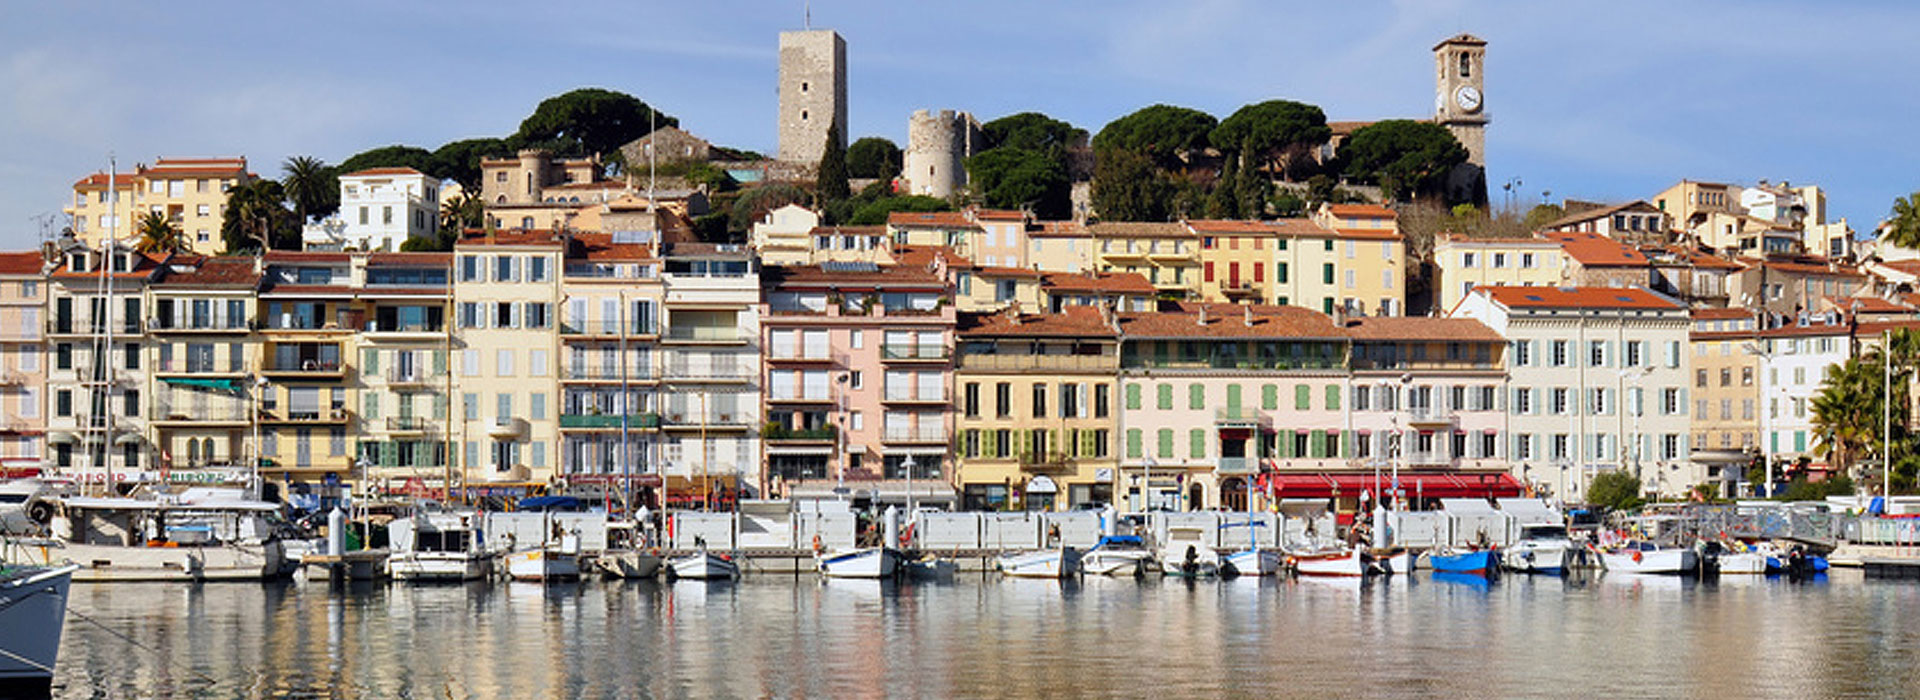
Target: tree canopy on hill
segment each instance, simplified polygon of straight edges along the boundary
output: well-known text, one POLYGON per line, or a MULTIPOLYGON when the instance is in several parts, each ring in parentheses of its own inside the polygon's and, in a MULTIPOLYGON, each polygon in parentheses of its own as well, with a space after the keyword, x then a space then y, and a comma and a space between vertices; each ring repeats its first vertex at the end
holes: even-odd
POLYGON ((1070 184, 1067 171, 1060 159, 1045 152, 1012 147, 1002 147, 988 150, 968 159, 966 165, 971 178, 971 187, 989 207, 1004 209, 1031 209, 1040 219, 1064 219, 1070 215, 1070 184))
POLYGON ((846 158, 848 173, 852 178, 875 179, 891 179, 901 172, 903 155, 901 148, 890 140, 879 137, 864 137, 852 143, 846 151, 846 158))
POLYGON ((1255 159, 1257 165, 1287 165, 1329 140, 1332 134, 1322 110, 1314 105, 1285 100, 1270 100, 1244 106, 1222 121, 1209 133, 1209 141, 1214 147, 1223 151, 1240 152, 1255 159))
POLYGON ((372 168, 399 167, 411 168, 438 178, 447 177, 433 153, 419 147, 402 145, 390 145, 367 150, 349 157, 334 168, 338 174, 344 175, 372 168))
POLYGON ((1183 166, 1192 154, 1208 146, 1210 134, 1219 123, 1214 117, 1199 110, 1156 103, 1108 123, 1092 140, 1092 146, 1101 151, 1120 149, 1147 156, 1163 168, 1171 169, 1183 166))
POLYGON ((1376 184, 1395 198, 1432 196, 1440 194, 1453 167, 1467 161, 1468 153, 1445 127, 1430 122, 1407 120, 1384 120, 1359 129, 1339 148, 1346 174, 1355 180, 1376 184))
POLYGON ((1051 149, 1064 149, 1087 137, 1087 132, 1068 123, 1037 112, 1023 112, 999 118, 983 124, 981 128, 989 149, 1007 147, 1048 153, 1051 149))
POLYGON ((655 110, 637 98, 627 94, 598 88, 581 88, 543 100, 508 141, 519 147, 541 147, 562 155, 605 155, 659 127, 678 126, 678 119, 655 110))

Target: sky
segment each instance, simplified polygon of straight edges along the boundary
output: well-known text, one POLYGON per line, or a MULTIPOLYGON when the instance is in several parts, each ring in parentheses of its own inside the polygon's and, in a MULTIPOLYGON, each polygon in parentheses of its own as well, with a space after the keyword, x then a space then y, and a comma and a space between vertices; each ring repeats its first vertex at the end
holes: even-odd
POLYGON ((401 143, 431 149, 451 140, 511 134, 541 99, 582 86, 634 94, 714 143, 772 153, 775 137, 777 33, 811 24, 840 31, 848 45, 850 137, 883 136, 905 145, 907 117, 916 109, 966 109, 983 120, 1035 110, 1095 132, 1112 119, 1159 102, 1225 115, 1246 104, 1282 97, 1320 105, 1331 120, 1425 118, 1434 110, 1432 45, 1462 31, 1487 40, 1488 179, 1495 204, 1505 202, 1510 182, 1515 202, 1648 199, 1680 178, 1750 184, 1762 179, 1823 185, 1831 214, 1864 231, 1886 216, 1893 198, 1920 189, 1920 142, 1910 122, 1920 111, 1920 54, 1909 47, 1920 31, 1920 3, 1624 0, 1587 3, 1522 0, 1352 0, 1312 3, 1265 0, 884 2, 861 0, 685 2, 453 3, 399 2, 93 2, 86 7, 8 0, 0 36, 0 249, 27 248, 61 225, 72 182, 116 159, 123 169, 164 156, 243 155, 261 175, 278 177, 285 158, 309 154, 333 163, 368 148, 401 143))

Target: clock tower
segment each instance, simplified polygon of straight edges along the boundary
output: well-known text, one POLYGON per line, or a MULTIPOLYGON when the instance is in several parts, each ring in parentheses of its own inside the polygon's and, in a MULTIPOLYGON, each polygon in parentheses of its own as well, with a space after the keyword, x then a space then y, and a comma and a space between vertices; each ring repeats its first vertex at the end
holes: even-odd
POLYGON ((1484 104, 1484 64, 1486 41, 1472 35, 1463 33, 1443 40, 1433 47, 1436 66, 1436 98, 1434 122, 1447 128, 1468 152, 1468 161, 1451 174, 1449 187, 1479 191, 1468 195, 1474 201, 1485 201, 1485 129, 1490 120, 1484 104))

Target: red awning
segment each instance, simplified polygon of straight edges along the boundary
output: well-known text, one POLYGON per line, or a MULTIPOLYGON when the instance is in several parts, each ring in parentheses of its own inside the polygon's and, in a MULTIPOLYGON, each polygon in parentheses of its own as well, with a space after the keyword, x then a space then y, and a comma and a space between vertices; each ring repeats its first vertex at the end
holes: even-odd
MULTIPOLYGON (((1407 497, 1452 498, 1518 497, 1523 493, 1523 486, 1507 473, 1401 473, 1400 478, 1401 487, 1407 497)), ((1376 480, 1372 473, 1347 473, 1319 472, 1302 474, 1272 474, 1267 476, 1274 496, 1281 498, 1333 498, 1336 488, 1340 497, 1357 497, 1360 493, 1385 491, 1392 488, 1392 476, 1383 471, 1376 480)))

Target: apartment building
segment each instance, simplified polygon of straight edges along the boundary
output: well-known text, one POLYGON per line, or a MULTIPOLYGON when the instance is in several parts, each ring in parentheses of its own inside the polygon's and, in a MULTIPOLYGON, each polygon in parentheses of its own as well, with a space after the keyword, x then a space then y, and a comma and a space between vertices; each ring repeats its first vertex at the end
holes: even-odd
POLYGON ((1139 222, 1097 222, 1085 225, 1093 248, 1094 267, 1097 271, 1135 273, 1145 275, 1161 297, 1175 299, 1195 299, 1201 290, 1200 237, 1184 224, 1139 222))
POLYGON ((220 258, 177 256, 161 267, 160 274, 147 288, 147 360, 151 377, 148 425, 153 432, 148 437, 158 451, 160 466, 175 471, 218 467, 233 471, 243 470, 249 453, 259 355, 253 327, 257 312, 255 296, 261 275, 254 258, 220 258))
POLYGON ((664 334, 660 340, 664 363, 661 462, 667 503, 713 507, 738 493, 760 493, 761 420, 760 275, 756 259, 741 245, 672 242, 664 244, 664 334))
POLYGON ((1188 228, 1199 237, 1199 259, 1202 270, 1199 291, 1201 299, 1212 301, 1267 303, 1275 297, 1275 290, 1269 279, 1269 268, 1275 264, 1272 248, 1277 240, 1274 227, 1259 221, 1233 220, 1197 220, 1187 222, 1188 228))
POLYGON ((1625 470, 1641 479, 1646 492, 1676 497, 1707 478, 1706 470, 1691 460, 1691 401, 1686 352, 1690 325, 1688 310, 1672 300, 1640 288, 1561 287, 1557 288, 1492 286, 1475 288, 1451 315, 1479 320, 1508 340, 1510 460, 1513 469, 1542 490, 1572 503, 1584 498, 1592 477, 1602 471, 1625 470))
POLYGON ((1694 308, 1691 313, 1689 365, 1695 405, 1691 419, 1694 461, 1705 464, 1710 479, 1722 485, 1721 497, 1737 497, 1746 495, 1740 487, 1747 467, 1761 453, 1761 384, 1764 368, 1757 332, 1758 320, 1754 311, 1735 308, 1694 308))
POLYGON ((369 168, 339 176, 340 210, 334 215, 305 226, 302 233, 303 248, 317 251, 362 250, 396 251, 411 238, 431 238, 438 235, 440 212, 440 181, 410 167, 369 168))
POLYGON ((560 474, 569 485, 606 484, 621 497, 632 492, 640 502, 658 508, 658 489, 664 483, 659 472, 662 354, 659 347, 664 290, 658 244, 651 232, 611 234, 573 234, 563 270, 560 333, 560 474))
POLYGON ((33 475, 40 471, 46 449, 45 433, 47 416, 45 409, 47 378, 44 313, 47 305, 47 261, 39 251, 0 253, 0 479, 33 475))
POLYGON ((922 268, 849 262, 810 266, 770 267, 761 274, 767 300, 761 311, 766 477, 770 492, 829 497, 844 483, 854 499, 905 504, 909 491, 918 503, 954 503, 952 448, 952 348, 956 315, 946 280, 922 268))
POLYGON ((1154 310, 1157 306, 1154 286, 1143 276, 1137 273, 1095 272, 1089 269, 1079 273, 1046 273, 1041 276, 1039 291, 1042 298, 1041 308, 1050 313, 1063 313, 1066 308, 1077 306, 1099 306, 1115 311, 1141 312, 1154 310))
POLYGON ((104 251, 85 248, 67 238, 55 268, 48 275, 49 326, 45 337, 50 357, 45 383, 49 409, 46 421, 49 462, 60 471, 90 485, 131 483, 139 472, 153 468, 155 455, 146 439, 148 378, 145 291, 161 275, 162 261, 115 245, 104 251))
POLYGON ((1435 283, 1439 312, 1445 313, 1454 308, 1475 286, 1559 286, 1567 283, 1567 267, 1561 243, 1539 236, 1512 238, 1471 238, 1458 234, 1447 234, 1435 241, 1434 258, 1438 278, 1435 283))
MULTIPOLYGON (((348 380, 357 410, 352 425, 354 459, 367 479, 380 487, 397 490, 411 483, 444 494, 458 483, 450 433, 455 375, 449 370, 455 348, 453 316, 453 256, 447 253, 409 253, 375 252, 354 255, 352 319, 357 332, 348 356, 357 359, 357 371, 348 380)), ((328 457, 335 456, 334 432, 329 431, 328 457)))
POLYGON ((354 306, 354 256, 350 253, 270 251, 264 255, 257 304, 259 349, 257 399, 258 448, 261 476, 293 490, 337 480, 358 480, 366 476, 358 471, 348 441, 356 419, 349 402, 352 397, 352 355, 363 319, 354 306))
POLYGON ((460 411, 454 430, 467 483, 487 484, 489 494, 511 495, 552 481, 558 459, 560 395, 557 351, 562 346, 557 313, 561 303, 561 267, 566 249, 565 235, 552 230, 513 230, 469 235, 456 243, 453 255, 453 305, 458 339, 460 411))
POLYGON ((143 217, 149 213, 160 213, 179 229, 195 254, 210 255, 225 250, 221 236, 228 190, 257 180, 243 157, 224 158, 158 158, 152 165, 140 164, 125 173, 96 172, 75 182, 70 206, 64 208, 81 243, 97 248, 103 235, 130 243, 143 217), (117 209, 108 189, 118 193, 117 209))
POLYGON ((1072 305, 1054 313, 1039 314, 1007 312, 966 316, 960 321, 958 366, 955 371, 958 474, 962 508, 977 510, 1056 510, 1113 502, 1118 475, 1118 434, 1117 375, 1119 368, 1118 336, 1109 311, 1098 306, 1072 305))

